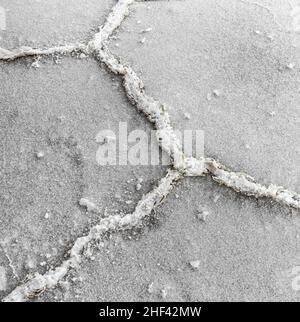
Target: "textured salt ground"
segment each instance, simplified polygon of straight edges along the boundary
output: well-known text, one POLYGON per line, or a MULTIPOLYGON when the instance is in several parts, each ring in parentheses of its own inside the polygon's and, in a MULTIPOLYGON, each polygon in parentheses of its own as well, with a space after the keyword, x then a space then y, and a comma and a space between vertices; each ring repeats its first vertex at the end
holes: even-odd
POLYGON ((148 93, 172 106, 170 112, 175 129, 200 129, 205 131, 205 148, 206 156, 212 156, 237 171, 244 171, 264 183, 272 183, 285 186, 298 191, 300 187, 299 176, 300 151, 299 146, 300 137, 299 132, 300 120, 298 110, 300 98, 299 92, 300 40, 298 33, 283 32, 277 23, 281 24, 289 31, 291 27, 290 7, 287 2, 279 1, 265 4, 275 12, 275 18, 266 9, 238 1, 189 1, 182 1, 139 3, 133 4, 130 17, 124 21, 118 34, 119 39, 112 41, 111 49, 129 62, 136 71, 140 72, 148 93), (212 93, 216 88, 221 95, 217 98, 212 93), (292 70, 285 67, 291 63, 296 65, 292 70), (140 33, 147 28, 152 28, 152 32, 140 33), (185 112, 190 114, 190 120, 184 118, 185 112), (139 42, 145 38, 144 44, 139 42))
POLYGON ((52 300, 61 301, 256 301, 300 301, 299 293, 292 289, 292 283, 296 275, 292 273, 293 268, 300 265, 299 241, 300 235, 300 219, 286 208, 270 203, 266 200, 258 201, 240 196, 228 189, 218 186, 208 178, 187 178, 175 188, 162 206, 145 221, 140 229, 108 237, 99 248, 94 249, 94 260, 85 259, 78 272, 70 276, 67 283, 62 283, 54 290, 42 296, 39 300, 44 301, 52 300), (210 212, 205 222, 200 221, 196 216, 199 207, 204 207, 210 212), (190 262, 198 259, 200 263, 197 269, 191 267, 190 262))
MULTIPOLYGON (((158 222, 154 220, 145 223, 145 235, 134 237, 141 239, 145 238, 144 245, 134 241, 130 243, 123 257, 118 255, 119 245, 125 243, 118 237, 104 245, 102 253, 94 261, 83 263, 79 274, 74 274, 75 279, 79 277, 84 277, 83 283, 71 286, 68 292, 68 284, 63 283, 54 293, 47 293, 40 300, 52 300, 69 299, 73 300, 108 299, 161 299, 162 290, 166 290, 166 299, 186 299, 207 297, 207 300, 236 298, 245 300, 272 299, 276 296, 280 299, 284 300, 288 299, 297 300, 297 296, 291 288, 291 268, 299 264, 299 252, 297 240, 298 228, 298 220, 287 218, 287 209, 270 206, 269 202, 257 204, 253 199, 246 199, 230 191, 221 198, 223 202, 214 209, 210 204, 216 194, 214 189, 220 192, 217 184, 209 185, 204 178, 206 185, 201 187, 200 182, 195 185, 188 185, 186 194, 181 193, 178 189, 179 200, 171 196, 162 210, 162 215, 174 220, 158 222), (187 218, 194 218, 194 210, 202 196, 207 202, 203 203, 219 214, 216 218, 215 229, 220 228, 217 232, 213 230, 204 231, 207 227, 202 226, 202 230, 193 230, 195 222, 190 222, 187 218), (204 269, 214 282, 206 282, 205 278, 197 278, 195 272, 190 272, 189 261, 197 259, 202 260, 200 250, 208 257, 208 262, 216 263, 206 267, 202 261, 199 270, 204 269), (233 214, 237 221, 236 225, 224 225, 224 207, 227 214, 233 214), (234 233, 236 229, 247 237, 246 241, 238 243, 234 233), (173 267, 178 267, 182 269, 187 268, 180 276, 182 280, 178 278, 173 267), (208 189, 205 193, 213 191, 211 198, 205 199, 200 192, 204 189, 208 189), (221 244, 229 240, 228 248, 215 244, 217 240, 221 244), (218 231, 222 232, 228 238, 218 239, 218 231), (115 265, 110 265, 114 257, 122 263, 115 265), (147 288, 153 282, 153 293, 149 295, 147 288), (247 218, 256 218, 252 226, 248 224, 247 218), (205 235, 207 240, 201 240, 198 247, 199 236, 205 235), (106 260, 102 255, 107 252, 107 246, 110 254, 106 260), (178 260, 182 256, 184 264, 179 265, 178 260), (149 227, 153 227, 148 237, 146 233, 149 227), (182 236, 189 240, 196 241, 188 243, 184 241, 182 236), (140 268, 139 259, 147 269, 140 268), (266 239, 269 252, 265 252, 266 239), (191 200, 192 205, 187 206, 187 200, 191 200), (231 269, 240 274, 234 276, 231 269), (250 226, 249 231, 241 224, 245 223, 246 227, 250 226), (266 227, 263 231, 259 223, 266 227), (81 295, 78 289, 84 289, 81 295), (273 222, 276 217, 281 220, 273 222), (260 246, 257 253, 255 247, 260 246), (202 248, 206 245, 206 253, 202 248), (188 254, 185 258, 181 253, 188 254), (214 232, 211 237, 208 232, 214 232), (238 202, 245 199, 245 203, 238 202), (256 260, 251 262, 253 256, 256 260), (239 276, 238 282, 235 277, 239 276), (223 270, 224 261, 226 265, 223 270)), ((125 235, 125 239, 136 235, 132 232, 125 235)), ((161 217, 160 210, 157 214, 161 217)))
POLYGON ((53 0, 49 1, 43 0, 1 0, 0 4, 6 11, 6 30, 0 33, 2 40, 0 38, 0 47, 11 49, 17 48, 21 46, 45 47, 68 43, 88 40, 95 31, 99 25, 103 23, 112 6, 115 4, 115 0, 84 0, 80 1, 74 0, 53 0))
POLYGON ((150 190, 155 182, 164 175, 164 167, 138 166, 99 166, 96 161, 96 155, 99 145, 95 140, 99 131, 110 129, 117 133, 119 121, 127 122, 129 131, 137 129, 149 132, 151 128, 145 119, 137 113, 125 97, 119 82, 92 60, 79 60, 75 58, 64 58, 58 66, 50 59, 40 62, 40 69, 30 68, 32 60, 25 60, 10 64, 1 64, 0 69, 1 108, 0 113, 0 146, 1 164, 0 195, 1 212, 0 235, 0 266, 5 268, 6 286, 0 293, 1 297, 18 284, 29 272, 42 271, 50 265, 60 262, 64 253, 68 250, 74 240, 100 219, 107 207, 107 214, 131 212, 144 193, 150 190), (95 203, 101 214, 92 213, 77 204, 84 197, 95 203), (139 178, 143 179, 140 191, 135 190, 139 178), (38 159, 35 154, 42 151, 45 157, 38 159), (48 265, 41 266, 44 261, 48 265))

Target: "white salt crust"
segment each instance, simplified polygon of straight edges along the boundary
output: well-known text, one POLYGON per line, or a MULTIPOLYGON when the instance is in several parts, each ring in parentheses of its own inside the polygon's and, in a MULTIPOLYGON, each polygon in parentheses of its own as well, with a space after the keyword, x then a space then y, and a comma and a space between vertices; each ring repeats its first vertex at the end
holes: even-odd
POLYGON ((110 216, 100 220, 99 224, 91 228, 88 235, 78 238, 71 249, 68 259, 54 269, 48 271, 43 275, 36 273, 33 278, 17 287, 1 301, 8 302, 18 302, 27 301, 37 296, 47 289, 54 287, 65 277, 71 268, 75 268, 81 263, 83 250, 90 242, 100 240, 104 232, 121 230, 131 228, 140 224, 142 219, 149 215, 153 209, 159 205, 169 193, 176 182, 185 176, 201 176, 207 173, 217 182, 231 188, 240 193, 258 198, 267 197, 287 206, 300 209, 300 195, 296 193, 272 184, 267 187, 255 182, 251 177, 243 173, 229 171, 225 166, 215 160, 208 158, 197 159, 190 157, 186 157, 181 149, 179 142, 171 125, 170 118, 166 106, 145 93, 143 83, 130 66, 121 63, 119 59, 108 50, 106 43, 111 35, 120 25, 129 12, 129 7, 135 0, 119 0, 108 16, 104 25, 100 27, 99 31, 87 45, 79 44, 54 47, 47 49, 36 49, 25 47, 11 51, 0 48, 0 60, 9 61, 23 57, 58 54, 68 54, 74 52, 82 52, 96 57, 100 62, 104 63, 111 72, 120 75, 123 79, 123 84, 126 94, 131 102, 138 110, 143 112, 154 125, 158 131, 157 137, 162 149, 172 156, 174 162, 173 166, 155 189, 145 195, 137 205, 135 211, 122 217, 118 215, 110 216))

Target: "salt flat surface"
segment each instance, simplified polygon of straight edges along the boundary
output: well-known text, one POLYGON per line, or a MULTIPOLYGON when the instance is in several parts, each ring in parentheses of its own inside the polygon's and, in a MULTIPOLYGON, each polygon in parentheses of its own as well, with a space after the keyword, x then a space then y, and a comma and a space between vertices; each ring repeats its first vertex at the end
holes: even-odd
MULTIPOLYGON (((299 163, 300 159, 299 110, 299 57, 298 9, 296 1, 217 1, 139 1, 131 6, 130 12, 110 41, 109 48, 136 71, 145 84, 147 93, 169 105, 173 128, 205 130, 205 155, 217 159, 235 171, 243 171, 255 177, 261 183, 282 185, 291 190, 300 191, 299 163)), ((76 53, 68 57, 25 58, 17 61, 0 63, 0 230, 0 293, 1 299, 34 273, 41 273, 60 265, 75 241, 105 216, 132 213, 139 200, 165 175, 166 167, 136 166, 99 167, 96 160, 98 144, 95 137, 103 128, 117 131, 119 122, 127 122, 129 131, 143 128, 148 134, 152 127, 127 99, 120 79, 90 58, 76 53), (97 211, 86 211, 86 205, 96 205, 97 211)), ((300 233, 299 212, 277 204, 269 199, 250 198, 218 185, 207 176, 183 179, 160 206, 133 229, 120 232, 111 231, 85 249, 81 265, 57 283, 56 287, 31 300, 38 301, 281 301, 299 301, 300 233)), ((9 1, 3 0, 0 5, 8 10, 6 30, 0 30, 0 47, 10 49, 25 45, 43 47, 88 40, 103 22, 115 1, 9 1)))
POLYGON ((41 47, 75 42, 87 40, 104 21, 111 8, 115 4, 115 0, 85 0, 81 1, 73 0, 53 0, 49 1, 43 0, 1 0, 0 6, 6 10, 6 28, 5 33, 0 31, 1 41, 0 46, 9 49, 24 46, 41 47))

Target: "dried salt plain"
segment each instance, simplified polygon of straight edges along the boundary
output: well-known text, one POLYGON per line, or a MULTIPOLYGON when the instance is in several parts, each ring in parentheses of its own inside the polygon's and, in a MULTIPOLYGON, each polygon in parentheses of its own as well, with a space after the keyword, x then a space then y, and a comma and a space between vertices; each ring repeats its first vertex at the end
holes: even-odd
POLYGON ((0 298, 5 301, 300 301, 300 295, 300 176, 300 113, 300 2, 295 0, 286 1, 202 0, 138 1, 128 0, 0 0, 2 11, 0 27, 0 268, 0 298), (196 160, 183 156, 183 163, 170 168, 163 166, 99 166, 95 158, 99 144, 95 139, 99 131, 108 128, 117 131, 119 122, 127 122, 129 131, 140 129, 149 132, 154 128, 173 133, 173 129, 202 129, 205 133, 205 158, 196 160), (160 102, 166 103, 167 111, 160 102))

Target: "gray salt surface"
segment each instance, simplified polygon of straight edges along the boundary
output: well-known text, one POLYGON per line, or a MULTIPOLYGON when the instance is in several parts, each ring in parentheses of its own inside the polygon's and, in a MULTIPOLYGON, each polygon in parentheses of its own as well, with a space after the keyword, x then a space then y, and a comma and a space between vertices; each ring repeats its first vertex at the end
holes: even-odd
MULTIPOLYGON (((141 1, 134 4, 109 47, 131 65, 145 83, 147 93, 169 105, 174 129, 200 129, 205 131, 205 152, 236 171, 244 171, 262 183, 283 185, 290 190, 300 191, 299 163, 300 159, 299 112, 299 34, 295 32, 288 1, 260 1, 261 7, 238 0, 226 1, 141 1)), ((91 59, 59 58, 57 64, 50 58, 41 58, 38 69, 32 67, 33 59, 22 59, 16 62, 0 63, 0 298, 4 297, 25 279, 27 274, 37 272, 42 273, 52 265, 60 264, 64 255, 76 239, 83 234, 105 214, 130 213, 138 202, 165 173, 165 167, 98 167, 95 157, 98 146, 95 137, 100 130, 109 128, 116 131, 119 122, 128 122, 128 128, 151 130, 151 126, 126 99, 120 81, 91 59), (96 204, 101 213, 88 212, 77 203, 83 197, 96 204), (143 178, 140 189, 136 189, 138 178, 143 178)), ((162 205, 138 226, 132 230, 105 236, 100 244, 91 246, 77 272, 73 271, 53 289, 42 294, 36 301, 262 301, 299 301, 300 233, 299 213, 268 200, 245 197, 206 178, 185 178, 170 194, 162 205), (200 207, 210 212, 205 222, 196 218, 200 207), (201 261, 197 270, 190 265, 191 261, 201 261)), ((45 1, 3 0, 0 5, 7 9, 7 29, 0 32, 0 47, 11 49, 24 45, 44 47, 87 40, 104 21, 115 1, 45 1)), ((290 1, 296 7, 298 1, 290 1)))

